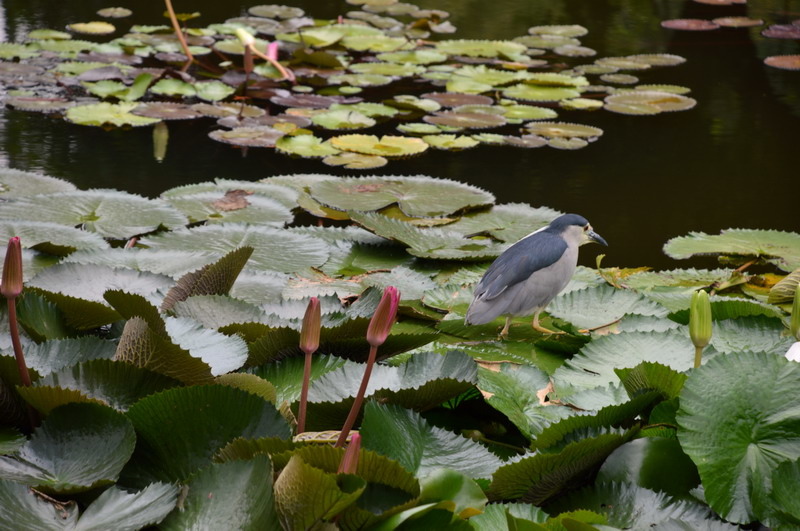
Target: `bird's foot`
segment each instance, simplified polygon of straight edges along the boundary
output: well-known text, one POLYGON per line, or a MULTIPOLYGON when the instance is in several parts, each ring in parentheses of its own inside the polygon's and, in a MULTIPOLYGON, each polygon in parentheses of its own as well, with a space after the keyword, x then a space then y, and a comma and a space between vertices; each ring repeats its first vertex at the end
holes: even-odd
POLYGON ((560 330, 557 331, 546 328, 542 326, 537 323, 537 324, 532 325, 532 328, 537 331, 546 335, 563 335, 567 333, 560 330))

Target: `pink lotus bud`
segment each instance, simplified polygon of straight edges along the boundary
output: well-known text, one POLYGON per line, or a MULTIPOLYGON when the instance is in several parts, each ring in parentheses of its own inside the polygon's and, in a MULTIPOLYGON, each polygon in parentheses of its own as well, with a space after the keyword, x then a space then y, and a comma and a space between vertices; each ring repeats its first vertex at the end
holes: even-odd
POLYGON ((278 54, 279 44, 276 40, 268 44, 267 49, 267 56, 270 60, 278 62, 278 54))
POLYGON ((311 297, 306 310, 302 325, 300 337, 300 348, 307 354, 311 354, 317 350, 319 346, 321 323, 321 316, 319 299, 316 297, 311 297))
POLYGON ((393 286, 388 286, 384 291, 383 295, 370 322, 367 333, 367 341, 373 347, 377 347, 383 344, 387 338, 396 318, 400 298, 398 290, 393 286))
POLYGON ((15 236, 9 240, 2 273, 2 282, 0 285, 0 294, 9 299, 13 299, 19 296, 23 290, 22 254, 21 249, 20 238, 15 236))
POLYGON ((356 432, 351 435, 351 439, 340 464, 338 471, 338 473, 351 474, 355 475, 357 473, 358 461, 361 444, 360 438, 361 440, 360 434, 356 432))

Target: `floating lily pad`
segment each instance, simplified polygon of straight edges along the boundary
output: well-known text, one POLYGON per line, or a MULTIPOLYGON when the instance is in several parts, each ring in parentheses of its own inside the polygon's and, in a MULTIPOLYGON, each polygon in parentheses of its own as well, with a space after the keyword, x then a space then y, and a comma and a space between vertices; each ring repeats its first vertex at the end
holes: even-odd
POLYGON ((780 55, 776 56, 770 56, 764 59, 765 64, 772 67, 787 70, 800 70, 800 55, 780 55))
POLYGON ((256 17, 273 18, 288 19, 297 17, 301 17, 304 15, 304 11, 300 8, 274 4, 266 4, 253 6, 248 9, 248 13, 256 17))
POLYGON ((526 125, 526 129, 533 134, 549 138, 554 138, 558 137, 565 138, 581 138, 590 139, 602 136, 603 130, 599 128, 587 125, 557 122, 532 122, 526 125))
POLYGON ((523 135, 519 137, 513 136, 504 136, 504 143, 513 147, 534 148, 542 147, 548 143, 544 137, 532 134, 527 135, 523 135))
POLYGON ((176 79, 161 79, 149 89, 152 93, 161 95, 174 96, 185 96, 190 97, 196 95, 196 90, 193 85, 184 81, 176 79))
POLYGON ((636 54, 627 56, 622 59, 646 64, 652 66, 673 66, 685 63, 686 59, 679 55, 663 53, 657 53, 655 54, 636 54))
POLYGON ((51 193, 72 191, 76 189, 75 185, 67 181, 60 179, 36 173, 17 170, 9 168, 2 168, 0 171, 0 198, 8 199, 18 197, 28 196, 51 193))
POLYGON ((38 30, 33 30, 28 33, 28 38, 34 40, 68 40, 72 38, 72 35, 68 33, 60 31, 48 29, 36 29, 38 30))
POLYGON ((450 40, 440 41, 436 43, 436 50, 444 53, 456 55, 463 55, 473 57, 486 57, 490 58, 499 56, 514 59, 525 53, 527 46, 511 41, 473 40, 450 40))
POLYGON ((474 139, 469 136, 461 136, 445 134, 438 134, 436 135, 427 135, 422 137, 423 142, 424 141, 432 147, 438 149, 456 151, 474 147, 480 143, 479 141, 474 139))
POLYGON ((275 147, 277 141, 283 137, 284 133, 278 129, 267 127, 238 127, 228 131, 220 130, 216 130, 209 133, 209 137, 220 142, 226 143, 238 146, 251 147, 275 147))
POLYGON ((377 155, 387 157, 404 157, 422 153, 428 148, 428 144, 419 139, 397 136, 391 136, 387 135, 380 138, 376 136, 366 135, 343 135, 331 138, 329 143, 336 149, 371 155, 377 155))
POLYGON ((313 115, 311 118, 313 124, 332 130, 336 130, 359 129, 371 127, 377 122, 375 120, 357 111, 352 110, 332 110, 313 115))
POLYGON ((372 169, 384 166, 388 163, 388 159, 380 156, 363 154, 350 152, 344 152, 339 154, 326 156, 321 162, 329 166, 341 166, 348 169, 372 169))
POLYGON ((220 81, 214 80, 195 83, 194 86, 198 98, 207 101, 218 101, 226 98, 235 92, 235 88, 228 85, 220 81))
POLYGON ((318 267, 325 263, 329 254, 328 245, 320 239, 292 233, 267 226, 232 223, 223 223, 175 231, 141 239, 139 244, 154 249, 167 249, 193 251, 202 250, 222 255, 242 246, 254 247, 254 251, 247 264, 249 268, 268 271, 293 272, 309 267, 318 267))
POLYGON ((126 125, 136 127, 151 125, 160 121, 159 119, 138 116, 129 112, 138 106, 136 102, 114 104, 108 103, 101 103, 85 105, 79 105, 68 108, 65 117, 68 121, 81 125, 98 126, 102 126, 107 124, 121 127, 126 125))
POLYGON ((74 23, 67 26, 67 28, 73 32, 96 35, 104 35, 112 33, 117 30, 114 25, 103 21, 92 21, 94 22, 82 23, 74 23))
POLYGON ((423 118, 424 121, 436 125, 475 129, 482 129, 502 126, 506 124, 505 118, 499 115, 479 112, 466 112, 444 111, 423 118))
POLYGON ((672 19, 670 20, 665 20, 660 23, 662 27, 675 30, 688 31, 705 31, 718 29, 719 25, 709 20, 697 19, 672 19))
POLYGON ((773 230, 728 229, 723 231, 718 235, 711 235, 700 232, 692 232, 688 235, 671 239, 664 246, 664 252, 673 258, 680 259, 688 258, 694 255, 713 254, 753 257, 760 257, 773 264, 783 270, 789 272, 800 267, 800 234, 773 230))
POLYGON ((309 192, 316 200, 333 208, 346 211, 355 210, 364 211, 377 210, 396 203, 405 214, 412 217, 428 217, 445 215, 470 207, 491 204, 494 198, 491 194, 473 186, 448 180, 421 177, 371 177, 367 178, 322 180, 310 185, 309 192))
POLYGON ((637 90, 606 96, 605 101, 605 108, 610 111, 626 114, 656 114, 660 112, 681 111, 693 108, 696 104, 696 100, 686 96, 669 92, 637 90))
POLYGON ((107 18, 125 18, 132 15, 134 13, 129 9, 121 7, 110 7, 108 8, 104 8, 97 11, 97 15, 107 18))
POLYGON ((528 105, 508 105, 500 107, 503 109, 503 116, 509 120, 520 120, 524 121, 533 120, 549 120, 557 117, 557 113, 551 109, 545 107, 541 107, 528 105))
POLYGON ((219 103, 213 104, 201 103, 192 105, 193 109, 206 116, 217 118, 229 116, 238 116, 254 118, 260 117, 266 114, 265 110, 255 106, 251 105, 236 103, 219 103))
POLYGON ((135 107, 131 112, 136 115, 162 120, 180 120, 195 119, 203 116, 190 106, 185 104, 164 102, 149 102, 147 103, 142 103, 135 107))
POLYGON ((761 32, 761 35, 769 38, 786 39, 800 39, 800 26, 793 24, 773 24, 761 32))
POLYGON ((739 28, 744 27, 753 27, 765 24, 763 20, 742 16, 731 16, 729 17, 721 17, 713 19, 712 21, 720 26, 725 27, 739 28))
POLYGON ((588 33, 588 29, 580 25, 540 25, 531 27, 528 29, 528 33, 532 35, 553 35, 567 37, 580 37, 585 35, 588 33))
POLYGON ((601 101, 587 98, 575 98, 573 99, 562 100, 558 102, 559 107, 569 110, 587 110, 591 111, 603 108, 605 104, 601 101))
POLYGON ((446 62, 448 55, 432 50, 423 50, 383 52, 377 55, 377 58, 384 61, 400 63, 426 65, 436 63, 446 62))
POLYGON ((556 54, 568 57, 591 57, 596 55, 597 51, 588 47, 571 44, 566 44, 555 47, 553 50, 556 54))
POLYGON ((361 63, 350 65, 349 70, 355 73, 362 74, 374 74, 386 76, 407 77, 420 74, 425 71, 424 67, 411 64, 405 64, 385 62, 372 62, 370 63, 361 63))
POLYGON ((323 141, 322 139, 311 135, 299 135, 295 136, 284 136, 277 140, 275 144, 276 149, 281 152, 292 155, 297 155, 302 157, 315 158, 328 156, 337 154, 341 151, 333 146, 330 140, 323 141))
POLYGON ((151 232, 161 227, 172 229, 184 226, 187 222, 185 217, 163 201, 148 199, 137 195, 111 190, 93 190, 87 191, 62 192, 19 199, 5 203, 0 211, 0 219, 11 220, 25 219, 33 221, 53 222, 71 226, 81 226, 85 229, 109 238, 128 238, 132 236, 151 232))
POLYGON ((339 74, 328 77, 329 83, 350 85, 360 87, 381 86, 386 85, 392 82, 393 78, 390 76, 374 74, 339 74))
POLYGON ((574 150, 583 148, 587 146, 588 142, 584 139, 575 137, 571 138, 561 137, 555 137, 548 139, 548 146, 556 149, 569 150, 574 150))
POLYGON ((545 102, 576 98, 581 95, 580 91, 571 88, 559 87, 537 86, 526 84, 517 84, 503 90, 503 96, 513 99, 528 101, 532 101, 545 102))

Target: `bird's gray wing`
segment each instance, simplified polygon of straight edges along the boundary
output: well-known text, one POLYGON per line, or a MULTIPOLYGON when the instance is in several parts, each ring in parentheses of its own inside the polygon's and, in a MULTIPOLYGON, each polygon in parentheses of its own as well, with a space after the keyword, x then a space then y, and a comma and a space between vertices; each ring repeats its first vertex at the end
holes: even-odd
POLYGON ((539 232, 517 242, 500 255, 486 272, 476 288, 475 299, 490 300, 502 294, 507 288, 528 279, 534 272, 554 264, 563 255, 567 248, 567 244, 560 236, 546 232, 539 232))

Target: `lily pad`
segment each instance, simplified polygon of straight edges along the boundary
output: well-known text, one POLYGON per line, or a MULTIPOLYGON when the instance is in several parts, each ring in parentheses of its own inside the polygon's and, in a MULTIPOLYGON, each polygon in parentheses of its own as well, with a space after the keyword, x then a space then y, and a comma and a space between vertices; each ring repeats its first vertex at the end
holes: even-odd
POLYGON ((572 88, 560 87, 538 86, 523 83, 511 86, 503 91, 503 95, 508 98, 526 101, 546 102, 577 98, 582 94, 579 91, 572 88))
POLYGON ((68 108, 65 117, 68 121, 81 125, 102 126, 107 124, 119 127, 126 126, 126 125, 136 127, 151 125, 160 121, 159 119, 145 117, 132 114, 131 111, 138 106, 135 102, 114 104, 108 103, 101 103, 85 105, 79 105, 68 108))
POLYGON ((309 158, 318 158, 339 154, 340 150, 333 146, 331 140, 326 140, 310 135, 299 135, 295 136, 284 136, 280 138, 274 143, 277 150, 286 154, 299 156, 309 158))
POLYGON ((374 155, 367 155, 349 152, 345 152, 335 155, 330 155, 322 159, 323 163, 329 166, 341 166, 348 169, 372 169, 385 166, 389 162, 386 158, 374 155))
POLYGON ((214 140, 233 145, 243 147, 275 147, 278 140, 284 137, 285 133, 277 129, 270 127, 261 126, 259 127, 237 127, 228 131, 222 130, 214 130, 207 135, 214 140))
POLYGON ((53 222, 71 226, 80 226, 87 230, 108 238, 128 238, 132 236, 149 233, 161 227, 172 229, 184 226, 188 220, 179 212, 163 201, 147 199, 137 195, 111 190, 91 190, 85 191, 62 192, 16 199, 5 204, 0 212, 0 219, 27 219, 33 221, 53 222))
POLYGON ((67 29, 77 33, 96 35, 104 35, 112 33, 117 30, 114 25, 103 21, 92 21, 94 22, 82 23, 74 23, 67 26, 67 29))
POLYGON ((489 204, 494 201, 494 196, 476 187, 453 181, 421 176, 416 177, 378 177, 325 180, 311 184, 309 191, 314 198, 324 204, 340 210, 356 210, 364 211, 377 210, 392 204, 397 203, 402 211, 410 217, 428 217, 449 214, 466 208, 489 204))
POLYGON ((406 157, 424 152, 428 148, 428 144, 419 139, 397 136, 391 136, 387 135, 380 138, 376 136, 366 135, 344 135, 331 138, 330 143, 334 148, 344 151, 350 151, 370 155, 377 155, 387 157, 406 157))
POLYGON ((664 245, 664 252, 674 259, 684 259, 696 255, 725 255, 761 258, 783 270, 789 272, 800 267, 800 234, 771 230, 728 229, 723 231, 718 235, 710 235, 699 232, 693 232, 686 236, 677 237, 670 240, 664 245))
POLYGON ((526 125, 526 128, 530 133, 548 138, 576 138, 593 139, 603 135, 603 130, 599 128, 587 125, 557 122, 546 122, 533 122, 526 125))
POLYGON ((336 130, 359 129, 371 127, 377 122, 375 120, 357 111, 351 110, 332 110, 316 114, 311 117, 312 123, 330 130, 336 130))

